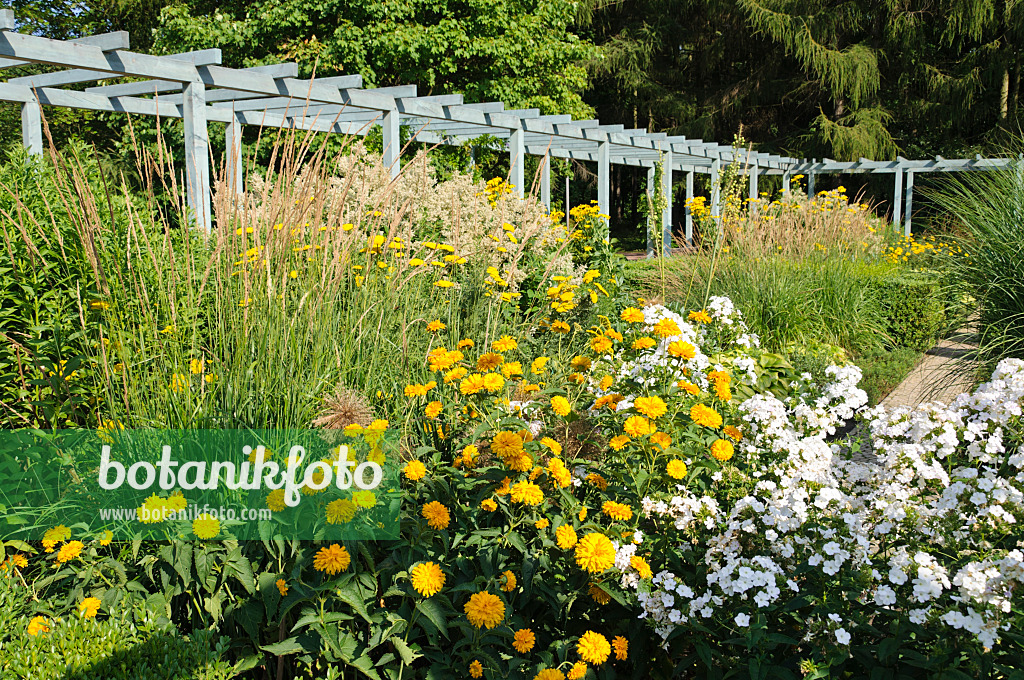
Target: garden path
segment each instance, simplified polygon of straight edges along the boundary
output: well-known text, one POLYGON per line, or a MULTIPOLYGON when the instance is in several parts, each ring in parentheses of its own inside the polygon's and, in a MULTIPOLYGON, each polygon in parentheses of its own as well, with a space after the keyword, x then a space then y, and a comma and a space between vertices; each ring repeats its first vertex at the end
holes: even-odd
POLYGON ((899 385, 880 402, 887 407, 909 406, 913 407, 927 401, 937 401, 948 403, 959 394, 969 390, 973 385, 973 377, 960 366, 956 366, 956 360, 977 349, 976 337, 970 327, 963 329, 941 341, 926 353, 914 368, 899 385))

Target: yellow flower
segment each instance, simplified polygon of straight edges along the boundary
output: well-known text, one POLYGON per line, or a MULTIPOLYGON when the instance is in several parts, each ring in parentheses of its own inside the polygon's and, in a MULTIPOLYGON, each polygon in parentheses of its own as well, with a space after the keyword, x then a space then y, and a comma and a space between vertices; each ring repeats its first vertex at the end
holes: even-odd
POLYGON ((279 592, 281 597, 283 597, 287 595, 289 588, 285 580, 283 579, 278 579, 275 584, 279 592))
POLYGON ((482 379, 484 388, 491 392, 495 392, 503 388, 505 384, 505 379, 499 373, 486 373, 482 379))
POLYGON ((76 540, 65 543, 58 552, 57 559, 58 562, 63 563, 67 562, 80 556, 80 554, 84 545, 81 541, 76 540))
POLYGON ((692 344, 682 341, 673 341, 668 346, 668 351, 670 355, 688 360, 695 358, 695 349, 692 344))
POLYGON ((101 603, 99 599, 95 597, 87 597, 81 601, 78 607, 79 612, 84 614, 85 618, 94 618, 97 614, 101 603))
POLYGON ((431 322, 427 324, 427 330, 430 332, 438 332, 446 329, 446 325, 438 319, 431 322))
POLYGON ((580 522, 584 521, 587 515, 587 507, 582 507, 578 514, 578 519, 580 522))
POLYGON ((504 620, 505 612, 505 605, 499 597, 483 590, 472 595, 463 607, 469 621, 474 627, 492 629, 504 620))
POLYGON ((428 403, 424 410, 424 413, 427 418, 434 419, 443 411, 443 404, 439 401, 433 401, 428 403))
POLYGON ((504 360, 502 355, 492 352, 487 352, 479 357, 476 366, 478 371, 489 371, 501 365, 504 360))
POLYGON ((538 357, 532 362, 531 367, 531 373, 535 375, 542 375, 545 371, 545 366, 550 361, 549 357, 538 357))
POLYGON ((23 555, 19 554, 13 554, 9 560, 9 562, 17 568, 22 569, 28 566, 28 562, 27 558, 23 555))
POLYGON ((667 412, 667 406, 663 400, 656 395, 651 397, 640 397, 635 400, 634 407, 638 412, 652 419, 656 419, 667 412))
POLYGON ((738 429, 732 425, 728 425, 723 428, 723 433, 731 438, 736 441, 740 441, 742 438, 742 432, 738 429))
POLYGON ((576 545, 578 540, 576 532, 572 526, 566 525, 560 525, 555 532, 556 542, 559 548, 565 550, 571 549, 576 545))
POLYGON ((207 513, 203 513, 193 520, 192 525, 193 531, 196 537, 204 540, 212 538, 220 533, 220 520, 207 513))
POLYGON ((553 668, 545 668, 540 671, 534 676, 533 680, 565 680, 565 676, 559 669, 553 668))
POLYGON ((667 463, 666 468, 668 475, 676 479, 681 479, 685 477, 687 473, 687 467, 684 461, 676 459, 673 459, 667 463))
POLYGON ((412 460, 407 463, 403 469, 403 473, 408 480, 413 481, 417 481, 425 476, 426 472, 426 466, 420 461, 416 460, 412 460))
POLYGON ((185 374, 173 373, 171 380, 170 387, 173 392, 178 393, 188 389, 189 384, 188 382, 188 378, 185 374))
POLYGON ((522 376, 522 366, 520 362, 507 362, 502 367, 502 373, 505 378, 511 378, 515 376, 522 376))
POLYGON ((465 395, 475 394, 484 389, 484 378, 481 374, 474 373, 465 378, 460 384, 460 392, 465 395))
POLYGON ((38 634, 49 632, 50 630, 47 619, 43 616, 36 616, 30 620, 27 630, 28 634, 34 637, 40 635, 38 634))
POLYGON ((446 280, 440 280, 432 284, 436 287, 443 288, 449 288, 455 285, 453 282, 446 280))
POLYGON ((603 491, 607 489, 608 483, 605 478, 601 475, 597 473, 591 473, 586 477, 586 481, 590 483, 597 488, 603 491))
POLYGON ((446 578, 440 567, 435 562, 426 562, 418 565, 411 570, 411 582, 414 589, 425 597, 430 597, 439 592, 443 588, 446 578))
POLYGON ((591 631, 587 631, 579 640, 577 646, 577 651, 580 657, 585 661, 595 665, 599 665, 605 662, 611 653, 611 647, 607 639, 601 634, 591 631))
POLYGON ((547 518, 543 518, 534 523, 536 529, 542 530, 548 527, 551 524, 547 518))
POLYGON ((539 486, 531 482, 522 481, 511 487, 511 498, 514 502, 523 503, 533 506, 537 505, 543 501, 543 493, 539 486))
POLYGON ((624 422, 624 432, 631 437, 638 437, 652 433, 655 429, 652 423, 643 417, 637 416, 632 416, 624 422))
POLYGON ((427 519, 429 526, 435 529, 442 530, 446 528, 450 521, 450 515, 448 509, 438 501, 431 501, 423 506, 421 512, 423 517, 427 519))
POLYGON ((590 357, 580 355, 573 358, 570 363, 573 369, 579 371, 584 371, 589 370, 592 364, 590 357))
POLYGON ((587 671, 587 665, 582 662, 576 662, 571 668, 566 676, 566 680, 583 680, 587 671))
POLYGON ((357 505, 349 499, 336 499, 327 505, 326 510, 326 519, 329 524, 333 524, 348 523, 354 518, 357 511, 357 505))
POLYGON ((592 350, 597 353, 605 353, 611 350, 613 346, 613 343, 611 339, 603 335, 598 335, 591 339, 590 344, 592 350))
POLYGON ((520 653, 527 653, 535 646, 535 635, 531 629, 519 629, 514 634, 512 646, 520 653))
MULTIPOLYGON (((445 384, 462 379, 467 375, 468 371, 465 367, 457 367, 446 373, 443 378, 445 384)), ((482 388, 482 384, 476 389, 478 390, 482 388)))
POLYGON ((551 331, 556 333, 563 334, 569 333, 571 329, 569 325, 565 321, 557 320, 552 322, 550 326, 551 331))
POLYGON ((498 340, 492 343, 492 349, 496 352, 505 352, 517 349, 517 341, 508 335, 504 335, 498 340))
POLYGON ((690 417, 698 425, 715 429, 722 425, 722 418, 720 414, 713 409, 702 404, 695 404, 690 411, 690 417))
POLYGON ((608 604, 612 597, 596 583, 591 583, 588 589, 588 593, 594 601, 601 605, 608 604))
POLYGON ((575 553, 577 564, 583 569, 591 573, 599 573, 605 571, 614 564, 615 556, 615 549, 610 539, 600 533, 590 533, 580 540, 576 547, 575 553))
POLYGON ((482 665, 478 660, 474 660, 469 666, 469 672, 471 676, 476 679, 482 677, 483 673, 483 669, 482 665))
POLYGON ((461 350, 461 349, 466 348, 472 348, 475 344, 473 340, 467 338, 460 340, 457 344, 457 348, 461 350))
POLYGON ((612 641, 612 646, 617 660, 622 661, 627 660, 628 656, 628 641, 622 636, 615 636, 612 641))
POLYGON ((602 506, 602 513, 614 520, 621 521, 627 521, 631 519, 633 515, 633 511, 629 505, 624 504, 613 501, 605 501, 602 506))
POLYGON ((672 442, 671 436, 663 432, 655 432, 650 436, 651 442, 660 446, 664 450, 670 446, 672 442))
POLYGON ((500 431, 493 438, 491 444, 492 451, 497 455, 504 458, 517 454, 523 450, 523 439, 519 434, 509 431, 500 431))
POLYGON ((612 438, 609 442, 609 446, 614 450, 618 451, 625 447, 631 440, 628 436, 624 435, 619 435, 612 438))
POLYGON ((700 388, 696 385, 685 380, 681 380, 676 384, 681 390, 695 396, 699 394, 700 388))
POLYGON ((717 439, 711 446, 711 453, 714 458, 720 461, 727 461, 733 457, 734 451, 733 444, 727 440, 723 439, 717 439))
POLYGON ((692 321, 705 324, 709 324, 712 320, 710 316, 705 309, 698 311, 691 311, 688 315, 688 319, 692 321))
POLYGON ((279 512, 283 511, 285 507, 284 496, 284 489, 276 489, 269 493, 266 498, 266 503, 269 509, 275 512, 279 512))
POLYGON ((347 571, 351 563, 351 557, 346 548, 337 544, 332 544, 331 546, 321 548, 316 554, 314 560, 314 568, 319 571, 334 575, 342 571, 347 571))
POLYGON ((631 323, 642 323, 645 319, 642 310, 632 307, 626 307, 620 314, 620 320, 631 323))
POLYGON ((664 338, 681 335, 681 330, 674 320, 666 318, 656 323, 652 329, 654 333, 660 337, 664 338))
POLYGON ((490 498, 486 498, 481 503, 481 508, 489 512, 493 512, 497 509, 497 505, 495 501, 490 498))
POLYGON ((630 564, 638 573, 641 579, 648 579, 652 578, 653 573, 647 561, 642 556, 633 555, 630 559, 630 564))
POLYGON ((656 346, 657 342, 653 338, 647 337, 641 337, 633 342, 632 347, 635 350, 641 350, 650 348, 656 346))
POLYGON ((505 592, 511 592, 517 587, 517 579, 514 573, 510 570, 506 570, 500 575, 499 580, 501 590, 505 592))
POLYGON ((566 398, 559 395, 551 398, 551 407, 556 414, 562 417, 568 416, 572 409, 570 404, 566 398))

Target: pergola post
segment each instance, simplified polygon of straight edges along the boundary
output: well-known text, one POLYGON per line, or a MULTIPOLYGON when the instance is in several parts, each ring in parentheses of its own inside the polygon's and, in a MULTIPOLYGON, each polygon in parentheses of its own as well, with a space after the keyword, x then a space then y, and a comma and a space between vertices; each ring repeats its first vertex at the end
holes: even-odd
POLYGON ((759 192, 758 182, 759 176, 759 168, 755 165, 748 168, 749 180, 748 178, 749 208, 750 215, 757 215, 759 192))
POLYGON ((42 131, 41 108, 37 98, 30 102, 23 102, 21 106, 22 142, 30 155, 43 155, 43 138, 42 131))
POLYGON ((711 214, 714 219, 720 216, 720 188, 721 160, 717 158, 712 161, 711 168, 711 214))
POLYGON ((598 205, 600 214, 610 216, 610 168, 609 143, 606 141, 598 143, 598 205))
POLYGON ((690 203, 694 197, 694 171, 691 169, 686 171, 685 188, 686 202, 684 208, 684 231, 686 243, 691 247, 694 245, 693 224, 692 212, 690 203))
POLYGON ((390 110, 384 114, 381 123, 383 142, 383 162, 385 167, 389 169, 391 178, 396 179, 400 173, 401 167, 400 157, 401 149, 400 114, 395 110, 390 110))
POLYGON ((193 81, 185 84, 183 91, 182 111, 183 109, 186 170, 187 202, 192 211, 197 226, 207 232, 212 231, 209 161, 209 143, 206 114, 206 99, 205 84, 200 81, 193 81))
POLYGON ((227 188, 236 196, 242 195, 244 191, 242 148, 241 142, 242 132, 242 123, 236 118, 227 124, 225 131, 226 173, 227 188))
MULTIPOLYGON (((654 205, 655 189, 657 169, 655 165, 651 165, 647 171, 647 193, 649 201, 649 205, 654 205)), ((646 247, 646 254, 647 258, 654 258, 655 252, 652 225, 655 219, 653 212, 648 215, 646 247)))
POLYGON ((783 172, 782 189, 782 195, 788 195, 790 191, 791 179, 791 171, 787 169, 783 172))
POLYGON ((541 159, 541 186, 540 190, 541 196, 541 201, 549 214, 551 209, 550 186, 550 166, 551 158, 550 154, 545 154, 541 159))
POLYGON ((666 256, 671 255, 672 242, 673 184, 673 155, 670 147, 665 153, 663 157, 663 193, 665 200, 665 206, 662 212, 662 225, 664 252, 666 256))
POLYGON ((808 174, 807 195, 812 201, 816 195, 816 176, 813 171, 809 171, 808 174))
POLYGON ((525 197, 524 186, 524 167, 525 155, 524 134, 521 129, 512 131, 508 143, 510 159, 510 177, 509 181, 513 186, 515 195, 520 198, 525 197))
POLYGON ((903 173, 902 168, 897 168, 895 174, 895 183, 893 207, 892 218, 892 224, 895 226, 899 225, 902 215, 901 210, 902 206, 903 182, 903 173))
POLYGON ((912 207, 913 188, 914 182, 914 172, 908 170, 907 174, 905 192, 905 209, 904 236, 909 237, 911 233, 912 207))

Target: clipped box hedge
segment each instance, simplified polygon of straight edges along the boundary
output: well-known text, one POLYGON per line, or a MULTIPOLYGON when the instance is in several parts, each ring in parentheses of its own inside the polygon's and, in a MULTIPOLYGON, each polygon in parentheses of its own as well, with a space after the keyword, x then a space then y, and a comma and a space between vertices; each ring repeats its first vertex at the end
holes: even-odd
POLYGON ((926 273, 904 272, 893 272, 871 278, 869 284, 876 293, 883 316, 885 330, 893 347, 903 347, 919 351, 925 351, 931 348, 940 337, 946 326, 947 316, 941 282, 936 276, 926 273))

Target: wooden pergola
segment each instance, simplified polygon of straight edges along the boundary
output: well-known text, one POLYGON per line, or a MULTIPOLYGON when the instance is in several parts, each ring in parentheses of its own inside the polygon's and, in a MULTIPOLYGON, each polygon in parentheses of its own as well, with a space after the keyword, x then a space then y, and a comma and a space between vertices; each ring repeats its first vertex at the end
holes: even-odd
MULTIPOLYGON (((180 119, 184 122, 187 200, 199 228, 211 230, 209 122, 225 124, 227 185, 240 194, 244 187, 240 130, 246 125, 362 135, 379 125, 383 136, 383 159, 394 177, 400 172, 401 127, 408 127, 414 141, 460 146, 483 135, 504 140, 510 159, 510 181, 519 197, 524 195, 525 156, 539 156, 540 200, 550 209, 550 158, 562 158, 597 162, 598 208, 607 216, 610 205, 610 165, 617 164, 648 168, 648 192, 653 192, 657 166, 661 166, 664 194, 671 197, 677 171, 684 174, 687 199, 693 198, 695 173, 710 174, 712 215, 720 214, 719 178, 723 164, 737 163, 748 178, 750 196, 757 199, 760 174, 784 174, 783 190, 787 192, 791 175, 802 172, 808 176, 808 193, 813 194, 816 174, 889 171, 896 174, 895 223, 900 220, 900 200, 905 193, 907 204, 905 228, 909 234, 913 174, 919 172, 982 170, 1006 167, 1011 159, 908 161, 817 162, 737 149, 717 143, 557 115, 541 115, 537 109, 506 110, 503 103, 465 103, 461 95, 418 96, 416 86, 363 89, 360 75, 299 79, 295 62, 233 70, 220 66, 221 50, 213 49, 159 56, 131 52, 126 31, 61 41, 16 32, 14 12, 0 9, 0 69, 34 63, 56 67, 52 73, 12 78, 0 84, 0 100, 21 104, 23 143, 31 154, 43 153, 42 105, 180 119), (65 89, 68 85, 124 79, 144 79, 131 82, 97 84, 82 91, 65 89), (902 188, 903 173, 907 174, 906 189, 902 188)), ((673 218, 670 199, 661 217, 665 253, 670 252, 673 218)), ((693 242, 692 218, 687 208, 684 218, 685 237, 693 242)))

